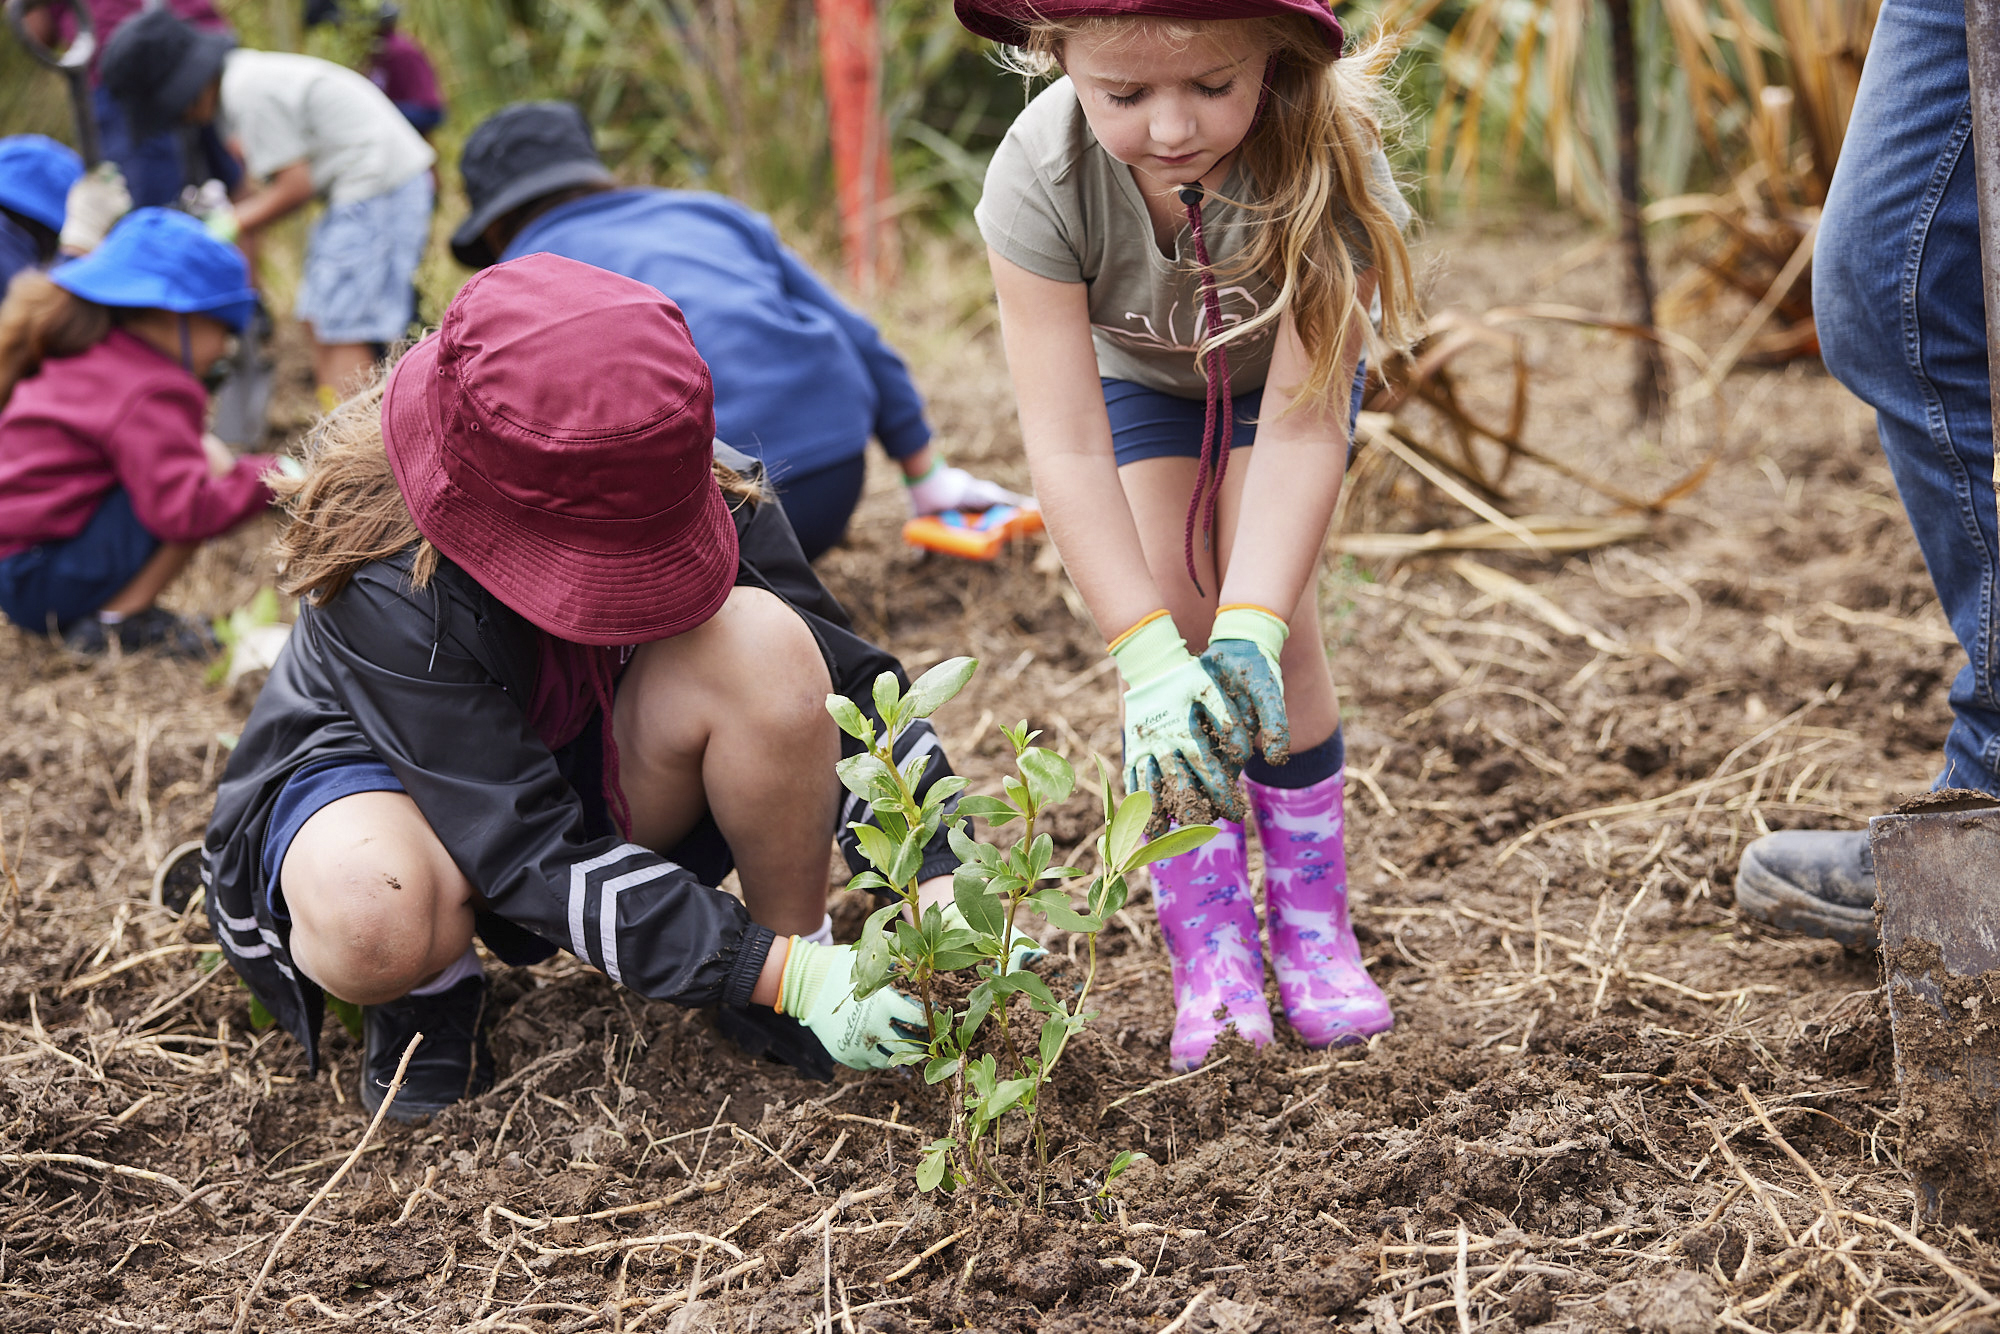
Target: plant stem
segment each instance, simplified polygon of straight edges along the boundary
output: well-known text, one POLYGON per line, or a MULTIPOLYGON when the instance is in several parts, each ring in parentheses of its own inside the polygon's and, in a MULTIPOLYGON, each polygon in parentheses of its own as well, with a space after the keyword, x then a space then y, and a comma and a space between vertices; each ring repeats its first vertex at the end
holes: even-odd
MULTIPOLYGON (((1636 321, 1650 332, 1655 326, 1654 292, 1640 201, 1640 151, 1635 39, 1631 0, 1603 0, 1609 22, 1616 104, 1618 168, 1617 183, 1621 240, 1627 257, 1636 321)), ((1635 408, 1641 421, 1650 422, 1660 417, 1666 374, 1660 344, 1650 339, 1639 339, 1632 387, 1635 408)))

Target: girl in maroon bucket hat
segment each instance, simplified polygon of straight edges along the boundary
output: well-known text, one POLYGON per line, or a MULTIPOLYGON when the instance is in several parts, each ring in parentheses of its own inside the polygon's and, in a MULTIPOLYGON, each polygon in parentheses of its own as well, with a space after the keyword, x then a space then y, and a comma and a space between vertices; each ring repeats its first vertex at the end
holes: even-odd
MULTIPOLYGON (((647 285, 546 253, 489 268, 466 284, 435 333, 316 429, 304 478, 281 489, 293 519, 281 541, 283 585, 305 603, 226 769, 202 854, 211 915, 226 957, 315 1062, 324 993, 366 1006, 362 1102, 376 1108, 411 1035, 425 1034, 391 1114, 412 1118, 484 1089, 493 1077, 481 1034, 486 988, 473 935, 511 964, 567 950, 647 997, 722 1007, 723 1027, 747 1047, 830 1078, 832 1062, 877 1068, 919 1006, 894 992, 851 1000, 852 948, 832 946, 826 908, 828 847, 837 827, 851 866, 863 869, 835 771, 846 743, 823 707, 830 691, 872 711, 872 680, 900 665, 860 637, 806 563, 780 506, 761 501, 755 462, 713 439, 710 378, 675 305, 647 285), (743 901, 713 888, 734 865, 743 901)), ((922 788, 951 773, 932 731, 906 733, 904 756, 928 753, 922 788)), ((956 863, 941 835, 924 859, 925 878, 948 876, 956 863)))
POLYGON ((1324 0, 955 0, 964 25, 1011 47, 1005 59, 1028 75, 1062 74, 1022 112, 993 159, 976 216, 989 250, 1027 453, 1049 529, 1124 678, 1126 786, 1153 788, 1165 810, 1221 815, 1222 833, 1201 849, 1150 867, 1157 910, 1174 965, 1176 1066, 1198 1066, 1225 1025, 1260 1045, 1273 1034, 1242 821, 1254 817, 1263 849, 1267 914, 1281 999, 1293 1028, 1312 1046, 1358 1041, 1393 1024, 1385 997, 1365 972, 1348 916, 1342 842, 1344 762, 1338 707, 1317 612, 1317 566, 1348 458, 1365 345, 1407 343, 1417 306, 1402 232, 1410 218, 1383 157, 1373 49, 1343 59, 1341 26, 1324 0))

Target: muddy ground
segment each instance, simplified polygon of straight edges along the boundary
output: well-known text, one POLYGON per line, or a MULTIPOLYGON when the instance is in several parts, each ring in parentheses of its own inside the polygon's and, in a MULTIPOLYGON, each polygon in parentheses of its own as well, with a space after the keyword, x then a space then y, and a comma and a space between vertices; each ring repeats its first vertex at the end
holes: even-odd
MULTIPOLYGON (((639 1000, 571 961, 496 976, 498 1088, 422 1126, 387 1128, 296 1231, 248 1314, 255 1329, 1256 1331, 1988 1329, 2000 1267, 1984 1236, 1912 1226, 1876 960, 1739 920, 1730 887, 1740 848, 1766 828, 1853 826, 1931 781, 1957 663, 1864 410, 1813 366, 1740 372, 1659 444, 1629 433, 1623 346, 1580 329, 1534 323, 1529 438, 1553 456, 1636 489, 1665 485, 1719 445, 1714 474, 1640 540, 1586 554, 1331 558, 1325 616, 1348 719, 1350 856, 1360 936, 1399 1025, 1363 1050, 1226 1047, 1196 1076, 1168 1084, 1169 970, 1143 894, 1104 936, 1099 1020, 1059 1081, 1050 1206, 1041 1214, 987 1196, 917 1196, 913 1153, 943 1121, 935 1092, 894 1072, 813 1084, 738 1055, 701 1015, 639 1000), (1101 1195, 1102 1167, 1125 1147, 1150 1155, 1101 1195)), ((248 997, 226 970, 204 973, 206 926, 147 907, 148 868, 202 826, 216 773, 249 701, 151 657, 80 667, 11 630, 0 631, 0 841, 14 877, 0 925, 0 1326, 12 1331, 229 1328, 267 1253, 362 1138, 353 1042, 329 1021, 329 1072, 309 1081, 294 1043, 252 1026, 248 997)), ((824 569, 861 624, 916 666, 967 651, 985 667, 938 721, 960 767, 992 784, 1004 754, 997 725, 1025 717, 1074 759, 1116 751, 1116 680, 1050 553, 1031 545, 980 568, 901 548, 894 480, 878 472, 852 540, 824 569)), ((890 312, 956 460, 1025 483, 995 338, 974 272, 920 285, 890 312)), ((1611 305, 1616 271, 1577 234, 1531 217, 1431 241, 1439 308, 1532 300, 1611 305)), ((1471 518, 1409 474, 1363 458, 1349 528, 1404 532, 1471 518)), ((268 576, 261 528, 208 553, 172 601, 211 614, 242 603, 268 576)), ((1506 485, 1515 513, 1603 515, 1606 501, 1526 464, 1506 485)), ((1087 793, 1057 821, 1065 852, 1092 834, 1087 793)), ((1499 362, 1465 371, 1474 398, 1503 382, 1499 362)))

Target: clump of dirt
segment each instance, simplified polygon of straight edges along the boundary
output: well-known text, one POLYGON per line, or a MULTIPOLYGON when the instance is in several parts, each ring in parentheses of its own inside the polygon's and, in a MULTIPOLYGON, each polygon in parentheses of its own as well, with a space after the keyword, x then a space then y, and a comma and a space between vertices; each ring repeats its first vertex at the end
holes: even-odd
POLYGON ((1904 1138, 1903 1159, 1919 1186, 1925 1214, 1947 1223, 1966 1222, 1985 1228, 2000 1220, 2000 969, 1968 977, 1948 970, 1937 942, 1913 936, 1890 949, 1887 959, 1904 1138))

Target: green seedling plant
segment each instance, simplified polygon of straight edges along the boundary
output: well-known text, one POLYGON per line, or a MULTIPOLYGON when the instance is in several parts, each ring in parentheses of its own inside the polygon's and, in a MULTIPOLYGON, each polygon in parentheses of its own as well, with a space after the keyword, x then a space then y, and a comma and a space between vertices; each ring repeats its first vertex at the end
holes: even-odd
MULTIPOLYGON (((1185 826, 1146 842, 1154 801, 1145 791, 1118 799, 1105 775, 1104 828, 1096 840, 1098 871, 1087 883, 1079 909, 1065 883, 1086 873, 1054 862, 1054 838, 1040 826, 1047 812, 1072 797, 1078 780, 1069 761, 1036 742, 1026 722, 1001 730, 1012 747, 1015 773, 1002 779, 1002 796, 962 795, 968 780, 949 776, 916 797, 928 754, 895 764, 895 739, 962 691, 977 669, 976 659, 956 658, 937 664, 903 693, 894 675, 884 672, 872 686, 880 728, 846 697, 828 696, 827 710, 864 749, 837 766, 843 785, 871 805, 873 821, 851 824, 870 867, 849 882, 892 899, 865 923, 853 978, 856 997, 895 985, 920 1000, 928 1036, 894 1058, 897 1065, 920 1066, 928 1085, 949 1084, 950 1131, 921 1150, 915 1176, 922 1192, 975 1183, 1017 1200, 1025 1190, 1004 1172, 996 1146, 1004 1118, 1025 1118, 1024 1154, 1032 1152, 1032 1191, 1038 1208, 1046 1198, 1049 1157, 1043 1120, 1044 1090, 1072 1041, 1098 1013, 1086 1008, 1098 965, 1097 936, 1128 900, 1128 875, 1141 866, 1198 847, 1217 832, 1213 826, 1185 826), (1072 1001, 1061 1000, 1023 960, 1038 950, 1026 927, 1033 919, 1084 938, 1086 974, 1072 1001), (942 828, 958 861, 948 907, 919 900, 919 877, 925 848, 942 828), (1016 1040, 1009 1019, 1018 1001, 1042 1020, 1032 1048, 1016 1040), (993 831, 1020 826, 1008 847, 974 837, 974 819, 993 831), (961 1003, 942 981, 953 976, 972 983, 961 1003), (998 1053, 979 1037, 989 1026, 997 1032, 998 1053)), ((1106 1185, 1137 1156, 1126 1152, 1105 1173, 1106 1185)))

